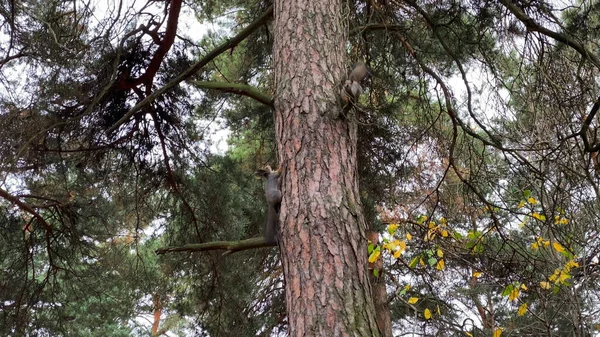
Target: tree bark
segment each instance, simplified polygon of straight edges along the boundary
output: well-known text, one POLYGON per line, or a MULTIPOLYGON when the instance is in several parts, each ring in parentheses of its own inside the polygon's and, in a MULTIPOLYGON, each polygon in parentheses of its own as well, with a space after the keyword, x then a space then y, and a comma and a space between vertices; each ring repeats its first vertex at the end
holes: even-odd
POLYGON ((336 118, 341 109, 338 99, 341 81, 345 72, 345 47, 347 32, 342 22, 340 0, 277 0, 275 6, 274 59, 276 94, 274 99, 277 142, 280 162, 285 168, 282 180, 281 233, 280 249, 286 284, 286 302, 290 336, 380 336, 375 317, 375 312, 368 279, 365 222, 359 197, 356 163, 356 124, 353 118, 336 118))

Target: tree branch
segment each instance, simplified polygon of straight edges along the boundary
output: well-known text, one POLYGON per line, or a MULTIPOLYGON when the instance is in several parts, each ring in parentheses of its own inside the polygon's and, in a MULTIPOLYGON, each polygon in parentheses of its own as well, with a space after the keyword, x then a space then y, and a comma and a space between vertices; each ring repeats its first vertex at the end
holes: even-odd
POLYGON ((185 80, 189 79, 194 74, 211 61, 224 52, 234 47, 241 42, 252 33, 268 21, 273 16, 273 6, 270 6, 260 17, 234 37, 224 42, 178 76, 164 86, 158 89, 149 95, 144 99, 138 103, 132 108, 120 119, 106 131, 110 134, 120 126, 126 122, 138 111, 143 107, 155 100, 156 98, 185 80))
POLYGON ((374 31, 378 30, 393 31, 400 31, 404 32, 408 31, 409 27, 403 24, 366 24, 366 25, 354 28, 350 31, 349 35, 352 36, 359 34, 365 31, 374 31))
POLYGON ((210 89, 233 93, 244 96, 247 96, 256 100, 261 103, 273 108, 273 98, 268 95, 249 85, 238 83, 224 82, 202 81, 193 81, 192 83, 201 88, 206 89, 210 89))
POLYGON ((239 251, 252 249, 266 247, 277 246, 274 244, 268 244, 263 237, 257 237, 238 241, 218 241, 194 244, 189 244, 182 246, 166 247, 157 249, 155 253, 159 255, 172 252, 195 252, 215 250, 227 250, 223 255, 227 255, 239 251))
POLYGON ((0 188, 0 196, 6 200, 14 204, 22 210, 33 215, 35 219, 39 221, 47 231, 51 233, 53 230, 52 226, 46 222, 44 218, 36 211, 29 205, 23 202, 3 189, 0 188))
POLYGON ((541 26, 530 17, 511 0, 500 0, 500 3, 505 7, 519 20, 524 24, 529 31, 535 31, 552 38, 569 46, 576 50, 581 56, 590 60, 596 67, 600 69, 600 61, 594 54, 590 52, 582 45, 577 42, 572 38, 560 33, 551 30, 541 26))
POLYGON ((177 30, 178 23, 182 0, 172 0, 169 12, 165 34, 146 71, 138 80, 141 82, 145 83, 147 90, 149 90, 154 77, 159 69, 160 65, 174 42, 177 30))

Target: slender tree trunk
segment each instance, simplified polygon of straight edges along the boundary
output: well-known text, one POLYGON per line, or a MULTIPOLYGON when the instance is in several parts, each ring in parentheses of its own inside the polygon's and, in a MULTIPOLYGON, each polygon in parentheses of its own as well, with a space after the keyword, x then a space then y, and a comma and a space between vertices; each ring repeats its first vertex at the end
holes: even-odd
POLYGON ((281 211, 281 253, 286 283, 286 300, 290 337, 303 336, 380 336, 375 317, 375 312, 368 279, 365 224, 358 192, 356 161, 356 124, 352 118, 335 118, 341 110, 337 100, 340 83, 345 72, 345 55, 346 29, 342 23, 340 0, 277 0, 275 6, 275 42, 274 51, 276 94, 275 102, 276 134, 280 161, 285 167, 282 183, 283 196, 281 211))
MULTIPOLYGON (((388 297, 385 280, 386 278, 385 270, 383 268, 383 259, 379 258, 375 263, 369 263, 369 277, 375 309, 377 323, 381 333, 382 337, 393 337, 391 319, 391 314, 388 302, 388 297), (375 269, 379 271, 378 276, 375 276, 373 272, 375 269)), ((371 230, 367 230, 367 234, 368 240, 374 244, 379 244, 379 233, 371 230)))

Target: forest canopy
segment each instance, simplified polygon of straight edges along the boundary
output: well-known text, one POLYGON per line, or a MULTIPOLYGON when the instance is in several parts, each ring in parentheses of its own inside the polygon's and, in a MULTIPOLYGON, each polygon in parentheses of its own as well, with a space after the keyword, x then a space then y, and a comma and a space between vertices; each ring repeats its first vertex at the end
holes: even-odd
MULTIPOLYGON (((341 32, 323 23, 324 35, 290 25, 317 46, 340 40, 344 47, 322 58, 338 66, 326 74, 317 58, 285 54, 283 30, 273 22, 286 13, 281 1, 192 0, 148 1, 2 1, 0 10, 0 336, 287 336, 300 329, 290 317, 288 272, 310 264, 281 257, 295 239, 282 209, 282 246, 272 247, 261 239, 267 210, 264 186, 256 171, 267 165, 284 167, 283 198, 291 201, 293 178, 320 175, 321 169, 310 156, 297 159, 304 165, 282 165, 287 151, 301 153, 295 140, 285 134, 302 123, 283 124, 287 93, 321 112, 307 117, 348 128, 349 153, 355 153, 354 167, 360 200, 353 202, 353 175, 342 193, 347 215, 356 219, 368 264, 357 268, 370 276, 368 312, 374 311, 381 336, 592 336, 600 334, 600 160, 600 89, 600 1, 457 0, 451 1, 379 0, 331 1, 341 32), (348 115, 334 116, 341 77, 363 62, 371 72, 348 115), (288 83, 279 66, 283 55, 289 56, 289 71, 304 71, 319 79, 326 96, 299 89, 306 79, 291 75, 288 83), (227 146, 215 146, 224 134, 227 146)), ((323 235, 327 249, 310 245, 312 269, 324 260, 343 269, 337 254, 349 256, 347 248, 323 235)), ((298 208, 318 211, 333 187, 298 208)), ((329 6, 329 0, 291 1, 311 13, 313 3, 329 6)), ((297 235, 300 243, 310 242, 320 228, 306 220, 314 236, 297 235)), ((327 288, 334 276, 324 272, 315 276, 327 288)), ((333 139, 330 149, 347 144, 333 139)), ((369 335, 358 328, 355 336, 369 335)))

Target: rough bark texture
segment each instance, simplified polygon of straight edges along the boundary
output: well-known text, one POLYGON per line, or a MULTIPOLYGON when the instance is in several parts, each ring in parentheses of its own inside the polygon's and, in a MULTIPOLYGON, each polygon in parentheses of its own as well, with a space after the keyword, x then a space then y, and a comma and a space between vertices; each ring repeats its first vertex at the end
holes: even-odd
POLYGON ((280 161, 285 167, 282 180, 281 233, 281 253, 286 283, 286 301, 289 324, 289 336, 379 336, 368 279, 365 224, 359 197, 356 164, 356 125, 351 118, 333 118, 341 111, 337 98, 345 68, 345 54, 346 30, 342 23, 340 0, 305 0, 301 1, 277 0, 275 6, 275 34, 274 58, 276 89, 275 104, 276 132, 280 161))

